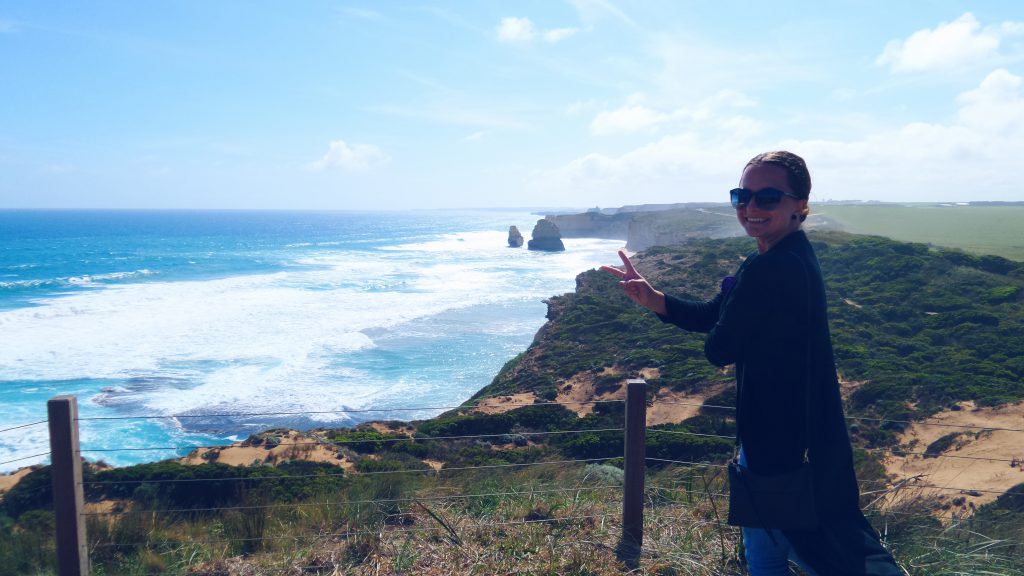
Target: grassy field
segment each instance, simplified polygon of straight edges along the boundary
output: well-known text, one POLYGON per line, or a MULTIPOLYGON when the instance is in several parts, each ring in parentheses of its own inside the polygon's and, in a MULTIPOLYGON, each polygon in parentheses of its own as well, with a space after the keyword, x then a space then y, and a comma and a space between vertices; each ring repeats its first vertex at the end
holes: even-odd
POLYGON ((975 206, 923 204, 842 205, 820 204, 812 207, 813 214, 833 221, 842 229, 849 232, 885 236, 896 240, 925 243, 961 249, 975 253, 996 255, 1024 262, 1024 205, 996 206, 975 206))

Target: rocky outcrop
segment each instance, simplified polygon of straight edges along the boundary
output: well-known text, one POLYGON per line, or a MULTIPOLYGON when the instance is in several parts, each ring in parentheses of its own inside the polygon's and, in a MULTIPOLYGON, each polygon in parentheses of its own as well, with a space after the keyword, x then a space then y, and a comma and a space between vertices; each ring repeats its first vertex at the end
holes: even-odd
POLYGON ((558 226, 553 222, 547 219, 539 219, 533 230, 531 239, 528 243, 528 250, 557 251, 564 251, 565 249, 558 226))
POLYGON ((508 236, 508 246, 517 248, 522 246, 524 242, 524 238, 518 229, 515 225, 510 226, 508 236))

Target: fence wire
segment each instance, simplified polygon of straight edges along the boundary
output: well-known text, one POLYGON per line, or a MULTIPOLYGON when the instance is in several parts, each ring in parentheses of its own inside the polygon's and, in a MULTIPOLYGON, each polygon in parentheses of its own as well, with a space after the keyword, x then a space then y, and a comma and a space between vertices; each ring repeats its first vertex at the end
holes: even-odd
MULTIPOLYGON (((425 411, 469 409, 481 407, 496 407, 486 403, 482 400, 472 404, 453 406, 408 407, 348 409, 317 411, 233 413, 186 414, 166 415, 142 415, 78 417, 76 421, 130 420, 135 419, 177 419, 200 418, 250 417, 261 416, 298 416, 309 415, 396 412, 425 411)), ((513 408, 534 406, 599 404, 614 403, 624 403, 625 399, 614 400, 549 401, 528 403, 508 403, 497 405, 503 408, 513 408)))
POLYGON ((15 462, 46 456, 50 456, 52 452, 48 452, 44 453, 41 453, 29 456, 22 457, 2 462, 0 462, 0 465, 4 465, 15 462))
POLYGON ((93 481, 82 482, 81 486, 123 484, 164 484, 231 481, 280 480, 339 477, 368 476, 413 473, 438 474, 442 472, 538 466, 555 464, 560 465, 579 463, 589 463, 606 461, 613 457, 520 463, 498 464, 432 469, 414 469, 360 472, 351 471, 334 474, 329 473, 293 475, 215 478, 156 479, 144 480, 127 480, 93 481))
POLYGON ((27 424, 19 425, 3 429, 0 429, 0 433, 2 433, 14 430, 26 428, 48 423, 48 420, 44 420, 40 421, 27 424))
POLYGON ((1000 427, 994 427, 960 424, 955 424, 932 422, 890 419, 855 416, 845 416, 849 420, 855 420, 897 423, 902 424, 952 428, 970 429, 984 431, 997 431, 1024 432, 1024 429, 1000 427))
MULTIPOLYGON (((279 540, 293 540, 344 539, 362 535, 396 534, 443 531, 450 532, 451 528, 443 526, 426 528, 402 529, 388 529, 384 527, 371 530, 353 530, 342 532, 323 532, 282 536, 266 536, 255 538, 230 538, 210 540, 204 540, 204 544, 210 545, 279 540)), ((460 530, 476 530, 490 528, 504 528, 510 526, 521 526, 562 523, 572 521, 593 520, 619 516, 619 514, 598 514, 594 515, 571 516, 539 519, 521 520, 512 520, 500 522, 477 522, 459 525, 454 527, 460 530)), ((161 541, 155 542, 109 543, 95 543, 93 548, 116 547, 137 547, 159 545, 161 541)))
POLYGON ((326 501, 260 505, 195 508, 179 509, 151 509, 97 512, 84 512, 81 516, 117 516, 159 514, 179 514, 236 510, 267 510, 289 508, 324 507, 344 506, 360 504, 397 503, 412 503, 426 501, 439 501, 510 496, 529 496, 545 494, 591 492, 612 489, 621 490, 621 485, 606 485, 602 486, 499 492, 465 494, 455 494, 401 498, 392 498, 361 500, 326 501))
MULTIPOLYGON (((496 434, 464 435, 452 436, 410 436, 395 438, 371 438, 335 441, 336 440, 324 440, 275 444, 273 448, 296 446, 341 446, 350 444, 383 443, 452 440, 494 438, 524 436, 532 436, 576 434, 591 432, 623 432, 624 428, 613 428, 549 431, 541 432, 511 432, 496 434)), ((141 447, 133 448, 81 449, 78 452, 109 452, 132 451, 179 450, 214 449, 227 448, 233 445, 223 445, 199 446, 141 447)), ((257 448, 261 445, 249 445, 257 448)))

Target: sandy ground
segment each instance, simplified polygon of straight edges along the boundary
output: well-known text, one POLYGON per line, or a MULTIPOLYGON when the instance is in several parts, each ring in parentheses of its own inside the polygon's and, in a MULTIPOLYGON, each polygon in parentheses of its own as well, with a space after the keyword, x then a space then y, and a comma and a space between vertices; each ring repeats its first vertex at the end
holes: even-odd
POLYGON ((1003 430, 984 430, 984 428, 1007 428, 1024 431, 1024 402, 995 408, 977 408, 973 402, 963 402, 959 411, 950 410, 937 414, 923 423, 914 423, 901 438, 901 445, 910 452, 919 454, 924 453, 928 445, 951 432, 964 432, 951 447, 933 459, 914 454, 903 457, 889 455, 884 461, 887 471, 896 482, 915 477, 921 477, 915 484, 924 484, 943 488, 920 488, 920 493, 939 496, 948 501, 956 500, 963 503, 951 507, 943 513, 969 513, 975 507, 995 500, 999 494, 1024 481, 1024 432, 1003 430), (970 429, 929 425, 938 424, 979 427, 970 429), (963 457, 990 458, 999 460, 976 460, 963 457))
POLYGON ((13 487, 22 478, 32 471, 32 467, 25 467, 17 470, 9 474, 4 475, 0 475, 0 494, 2 494, 13 487))
MULTIPOLYGON (((690 394, 663 389, 656 394, 653 404, 647 408, 647 426, 677 423, 697 415, 700 407, 707 399, 725 390, 732 384, 724 384, 707 389, 699 394, 690 394)), ((593 374, 577 374, 560 387, 556 401, 568 403, 566 407, 574 411, 581 417, 593 412, 594 403, 586 403, 591 400, 625 400, 625 376, 618 386, 598 393, 595 386, 593 374)), ((661 376, 657 368, 645 368, 640 371, 640 377, 647 379, 654 379, 661 376)), ((617 373, 612 369, 606 369, 602 376, 617 373)))
POLYGON ((675 424, 698 415, 701 405, 710 398, 734 386, 730 383, 718 385, 707 389, 701 393, 689 394, 667 390, 660 390, 655 397, 653 405, 647 408, 647 425, 652 426, 660 424, 675 424))
POLYGON ((838 374, 838 379, 840 387, 840 392, 844 400, 849 398, 853 393, 868 382, 868 380, 864 380, 858 381, 845 379, 842 374, 838 374))
POLYGON ((279 445, 269 449, 265 445, 249 446, 241 442, 222 447, 196 450, 180 460, 183 464, 197 465, 206 462, 218 462, 234 466, 248 466, 254 464, 272 464, 278 462, 297 459, 334 464, 348 470, 353 469, 353 463, 345 457, 338 458, 337 448, 319 443, 315 437, 296 431, 289 431, 286 436, 281 436, 279 445))
POLYGON ((356 429, 359 430, 367 427, 374 431, 384 434, 401 434, 407 436, 412 437, 415 431, 414 428, 406 424, 398 422, 378 422, 374 421, 357 426, 356 429))
POLYGON ((525 392, 516 394, 486 398, 480 400, 471 411, 473 413, 479 413, 491 415, 503 413, 524 406, 535 404, 538 400, 535 394, 531 392, 525 392))
MULTIPOLYGON (((624 401, 626 389, 624 385, 627 378, 623 375, 621 382, 615 386, 606 389, 598 394, 595 384, 595 376, 588 372, 574 375, 559 387, 555 401, 560 403, 564 403, 566 408, 575 412, 580 418, 593 412, 595 404, 591 401, 624 401)), ((621 375, 619 371, 612 368, 605 368, 600 376, 621 375)))

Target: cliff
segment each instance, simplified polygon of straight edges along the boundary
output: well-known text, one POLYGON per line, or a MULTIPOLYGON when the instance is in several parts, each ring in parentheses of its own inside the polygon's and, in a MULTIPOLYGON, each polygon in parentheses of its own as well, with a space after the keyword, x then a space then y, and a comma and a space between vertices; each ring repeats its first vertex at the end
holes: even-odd
POLYGON ((742 231, 737 224, 733 213, 722 205, 677 204, 673 205, 653 205, 631 206, 616 209, 615 213, 594 210, 579 214, 561 215, 547 215, 546 219, 556 224, 564 237, 571 238, 585 237, 619 239, 626 240, 626 248, 637 252, 651 247, 677 244, 691 238, 703 237, 720 238, 741 235, 742 231))
MULTIPOLYGON (((995 406, 1024 400, 1024 264, 993 256, 976 256, 957 251, 836 232, 811 232, 828 290, 830 319, 838 369, 851 384, 848 390, 849 410, 863 415, 910 420, 931 416, 959 402, 974 401, 979 406, 995 406)), ((659 369, 658 385, 696 391, 731 379, 712 368, 703 357, 703 335, 680 332, 625 299, 612 276, 594 269, 578 276, 576 292, 548 299, 548 322, 528 350, 504 369, 477 397, 532 391, 544 398, 557 392, 558 385, 583 372, 598 373, 612 369, 634 378, 646 369, 659 369)), ((755 248, 751 238, 691 239, 679 245, 654 248, 634 257, 635 266, 656 286, 693 299, 707 299, 716 292, 721 278, 734 272, 741 259, 755 248)), ((863 436, 873 444, 895 441, 892 427, 863 436)))

